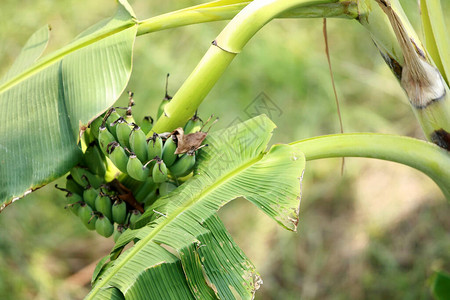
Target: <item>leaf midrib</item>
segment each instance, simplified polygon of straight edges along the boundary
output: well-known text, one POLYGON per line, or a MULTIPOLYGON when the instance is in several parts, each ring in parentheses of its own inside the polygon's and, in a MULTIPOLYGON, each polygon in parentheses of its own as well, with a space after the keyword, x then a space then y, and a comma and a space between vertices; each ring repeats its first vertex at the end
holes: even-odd
MULTIPOLYGON (((143 248, 168 224, 178 217, 182 213, 188 210, 196 203, 216 189, 216 188, 253 165, 262 159, 265 154, 266 153, 262 152, 254 158, 245 163, 220 177, 216 182, 212 184, 201 192, 195 196, 188 203, 190 204, 187 206, 182 206, 168 215, 164 221, 159 224, 159 226, 155 227, 151 233, 132 248, 126 258, 125 258, 117 265, 115 267, 116 270, 119 270, 137 253, 143 248)), ((100 282, 96 285, 92 291, 93 293, 86 299, 90 299, 97 294, 99 290, 117 274, 117 271, 113 271, 100 282)))
POLYGON ((10 79, 0 86, 0 94, 4 93, 4 92, 37 73, 55 63, 61 60, 66 56, 74 52, 115 34, 137 25, 135 22, 131 22, 99 35, 94 38, 90 38, 85 41, 79 42, 72 46, 67 49, 64 48, 57 51, 42 60, 37 61, 34 66, 19 74, 10 79))

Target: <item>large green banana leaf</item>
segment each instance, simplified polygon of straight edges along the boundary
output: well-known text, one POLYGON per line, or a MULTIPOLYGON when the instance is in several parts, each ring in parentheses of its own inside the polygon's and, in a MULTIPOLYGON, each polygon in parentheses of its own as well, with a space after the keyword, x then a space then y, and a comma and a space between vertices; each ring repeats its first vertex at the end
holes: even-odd
POLYGON ((77 145, 79 131, 90 121, 114 103, 123 91, 130 77, 132 62, 132 52, 137 30, 134 14, 126 1, 120 1, 116 14, 111 18, 101 22, 85 31, 73 42, 60 50, 39 59, 47 44, 49 28, 45 27, 37 31, 29 40, 11 68, 0 82, 0 118, 2 122, 0 129, 0 211, 8 204, 35 189, 65 174, 80 158, 81 153, 77 145))
POLYGON ((265 116, 260 116, 210 135, 206 141, 210 146, 200 150, 199 163, 192 178, 173 192, 157 201, 147 209, 138 224, 143 227, 136 230, 129 230, 122 234, 111 254, 112 261, 105 264, 100 272, 96 272, 95 285, 86 299, 251 299, 261 282, 251 263, 228 235, 222 224, 216 216, 216 211, 228 202, 240 196, 250 201, 285 228, 296 231, 299 212, 301 181, 305 163, 304 155, 293 146, 281 144, 272 146, 269 151, 265 151, 275 125, 265 116), (127 243, 137 239, 137 243, 113 260, 127 243))

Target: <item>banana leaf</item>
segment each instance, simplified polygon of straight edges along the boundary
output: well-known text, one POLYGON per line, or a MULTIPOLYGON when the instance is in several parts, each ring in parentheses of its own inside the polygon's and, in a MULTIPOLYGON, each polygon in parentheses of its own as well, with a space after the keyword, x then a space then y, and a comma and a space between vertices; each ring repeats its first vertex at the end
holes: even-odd
POLYGON ((133 11, 125 1, 121 0, 114 16, 95 25, 88 29, 67 46, 44 57, 39 58, 46 47, 49 37, 49 29, 46 25, 31 36, 11 68, 0 81, 0 117, 2 121, 0 128, 0 211, 8 204, 63 175, 81 159, 81 152, 77 144, 80 132, 91 121, 113 104, 124 90, 131 74, 132 62, 132 52, 137 30, 137 25, 133 11))
POLYGON ((295 231, 297 227, 300 199, 301 179, 304 171, 305 159, 303 154, 293 146, 282 144, 273 145, 267 152, 266 148, 275 125, 264 115, 209 135, 205 141, 210 146, 200 150, 198 167, 194 170, 195 176, 171 193, 159 199, 149 207, 138 222, 140 229, 127 231, 122 234, 110 255, 111 260, 94 280, 95 285, 86 299, 251 299, 262 281, 253 265, 231 239, 215 213, 218 209, 232 200, 241 197, 251 202, 286 229, 295 231), (120 254, 124 246, 133 240, 138 242, 132 247, 120 254))

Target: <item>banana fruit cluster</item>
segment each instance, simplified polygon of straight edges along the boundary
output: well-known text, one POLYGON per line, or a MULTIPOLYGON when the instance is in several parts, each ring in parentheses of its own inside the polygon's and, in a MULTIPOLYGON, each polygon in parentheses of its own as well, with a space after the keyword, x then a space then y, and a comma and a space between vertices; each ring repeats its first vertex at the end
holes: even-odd
POLYGON ((192 175, 196 159, 196 151, 203 147, 202 143, 208 132, 202 132, 202 122, 196 115, 189 120, 185 126, 174 131, 158 134, 151 131, 153 121, 152 117, 145 117, 138 125, 135 121, 131 109, 134 104, 131 92, 129 107, 123 108, 112 108, 92 122, 83 134, 82 143, 84 150, 83 160, 70 171, 70 175, 66 179, 66 184, 65 188, 56 187, 66 192, 67 208, 73 213, 78 216, 87 229, 95 231, 106 238, 113 235, 115 242, 122 232, 128 228, 133 229, 136 222, 142 214, 157 198, 167 195, 188 179, 192 175), (122 115, 118 112, 122 110, 126 112, 122 115))

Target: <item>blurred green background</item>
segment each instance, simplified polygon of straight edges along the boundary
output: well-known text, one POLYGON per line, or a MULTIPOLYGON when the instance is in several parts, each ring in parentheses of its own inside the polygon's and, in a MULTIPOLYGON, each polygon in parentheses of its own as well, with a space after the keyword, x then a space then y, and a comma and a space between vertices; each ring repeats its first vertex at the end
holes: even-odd
MULTIPOLYGON (((408 167, 378 160, 346 159, 344 176, 340 175, 340 158, 308 162, 303 182, 303 191, 298 233, 283 230, 244 199, 234 201, 221 210, 220 214, 235 240, 255 264, 264 281, 255 299, 431 299, 427 280, 435 269, 450 269, 450 207, 435 184, 422 174, 408 167)), ((271 142, 289 142, 313 136, 339 132, 339 125, 324 48, 321 19, 305 20, 275 20, 256 35, 231 65, 200 108, 199 113, 204 119, 213 113, 221 118, 215 129, 223 128, 236 120, 246 120, 255 98, 263 91, 280 110, 271 115, 278 127, 271 142)), ((0 299, 80 299, 89 291, 89 280, 96 262, 108 252, 114 243, 86 230, 77 218, 64 209, 64 195, 53 188, 54 182, 19 201, 0 214, 0 299)), ((331 57, 346 132, 378 132, 423 137, 402 90, 382 60, 365 30, 355 21, 333 19, 328 21, 328 29, 331 57)), ((134 55, 134 70, 128 89, 135 92, 136 110, 138 116, 154 114, 164 94, 165 73, 170 73, 169 93, 173 95, 195 66, 226 22, 197 25, 145 35, 137 38, 134 55)), ((0 7, 0 74, 4 74, 29 36, 44 24, 52 25, 52 37, 48 52, 61 47, 90 25, 112 14, 115 8, 115 1, 53 0, 1 0, 0 7)), ((136 1, 130 1, 140 19, 196 4, 201 1, 136 1)), ((405 8, 417 30, 421 32, 416 0, 402 0, 405 8)), ((449 11, 450 3, 443 1, 445 11, 449 11)))

